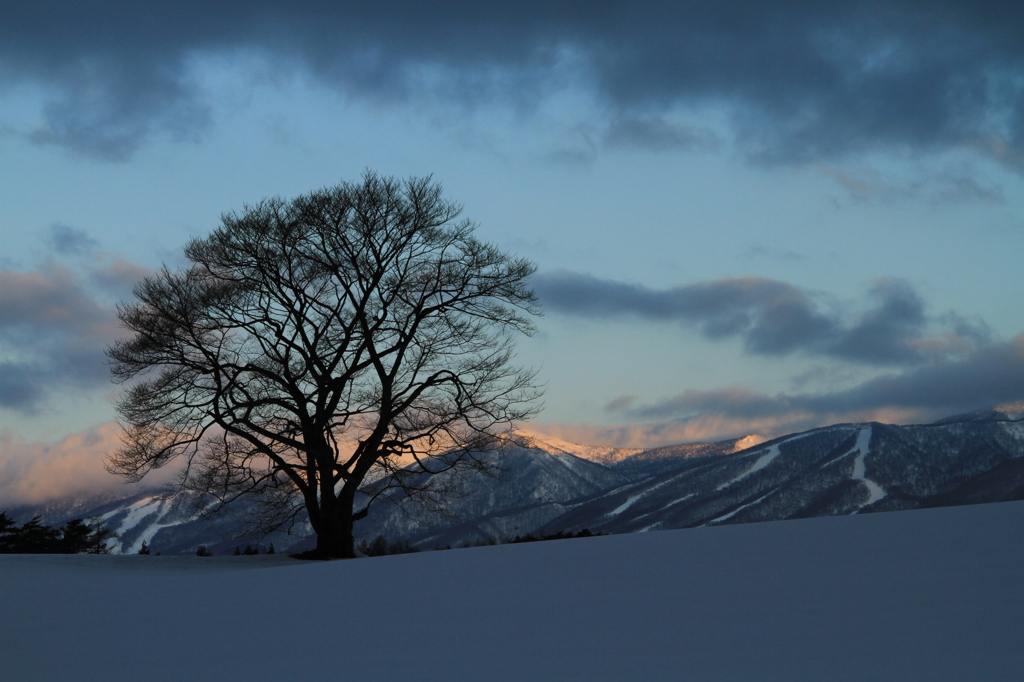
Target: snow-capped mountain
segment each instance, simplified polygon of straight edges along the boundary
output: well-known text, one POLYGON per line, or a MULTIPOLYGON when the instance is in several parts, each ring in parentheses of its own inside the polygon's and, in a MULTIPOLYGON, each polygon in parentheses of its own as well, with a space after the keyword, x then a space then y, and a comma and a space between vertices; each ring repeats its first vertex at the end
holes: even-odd
POLYGON ((554 455, 568 454, 583 459, 604 464, 612 464, 628 457, 646 451, 642 448, 618 448, 606 446, 583 445, 566 441, 549 435, 523 429, 517 433, 532 447, 554 455))
POLYGON ((373 509, 359 533, 403 538, 420 547, 507 539, 515 535, 590 532, 619 533, 723 524, 1024 499, 1024 416, 1013 410, 992 410, 949 418, 930 425, 896 426, 876 423, 835 425, 762 442, 757 436, 711 444, 693 444, 640 452, 600 465, 621 477, 599 492, 560 487, 554 495, 532 495, 516 506, 518 492, 534 490, 531 483, 517 478, 528 460, 534 467, 546 457, 561 457, 566 464, 573 455, 552 455, 536 447, 518 452, 505 481, 472 481, 455 507, 463 512, 456 521, 442 520, 412 507, 401 515, 392 509, 373 509), (508 497, 498 500, 492 491, 512 482, 508 497))
MULTIPOLYGON (((529 447, 518 447, 489 456, 496 470, 495 475, 467 477, 454 486, 454 493, 446 501, 444 515, 428 512, 415 501, 373 505, 368 516, 357 524, 356 534, 365 540, 381 535, 387 538, 416 539, 417 544, 433 546, 492 540, 500 540, 530 533, 567 512, 575 501, 589 498, 630 483, 632 479, 610 466, 566 452, 566 446, 572 445, 561 441, 549 442, 534 438, 529 447)), ((580 453, 607 460, 615 457, 610 448, 586 450, 586 446, 577 446, 580 453)), ((436 484, 452 484, 447 474, 440 474, 436 484)))
POLYGON ((580 502, 563 516, 553 520, 539 532, 572 531, 586 528, 594 532, 614 533, 930 507, 1024 499, 1024 423, 1019 416, 1000 412, 946 419, 931 425, 897 426, 875 423, 838 425, 782 437, 730 455, 693 460, 676 469, 580 502))
MULTIPOLYGON (((578 445, 532 433, 532 441, 490 456, 495 474, 436 480, 453 487, 441 514, 398 496, 399 505, 378 501, 356 527, 357 539, 370 540, 380 535, 392 542, 400 540, 421 548, 504 541, 516 536, 579 532, 618 533, 1024 499, 1024 410, 1012 406, 948 418, 929 425, 839 424, 765 441, 756 435, 717 443, 688 444, 645 450, 634 450, 578 445)), ((154 490, 118 500, 70 501, 41 510, 18 509, 21 518, 45 512, 44 522, 55 525, 74 517, 97 518, 118 534, 115 551, 137 553, 144 540, 154 553, 194 553, 201 544, 220 555, 257 538, 241 537, 245 522, 233 515, 197 520, 190 505, 176 505, 154 490)), ((261 539, 264 546, 273 541, 278 552, 303 547, 302 527, 293 536, 280 533, 261 539)))

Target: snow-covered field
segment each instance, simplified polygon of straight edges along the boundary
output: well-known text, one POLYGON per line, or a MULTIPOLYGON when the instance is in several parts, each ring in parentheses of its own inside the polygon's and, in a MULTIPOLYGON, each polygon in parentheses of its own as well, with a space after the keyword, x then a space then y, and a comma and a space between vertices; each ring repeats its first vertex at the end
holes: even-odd
POLYGON ((342 562, 306 563, 283 557, 0 556, 0 679, 9 680, 575 680, 1019 680, 1024 664, 1024 502, 715 527, 436 552, 342 562))

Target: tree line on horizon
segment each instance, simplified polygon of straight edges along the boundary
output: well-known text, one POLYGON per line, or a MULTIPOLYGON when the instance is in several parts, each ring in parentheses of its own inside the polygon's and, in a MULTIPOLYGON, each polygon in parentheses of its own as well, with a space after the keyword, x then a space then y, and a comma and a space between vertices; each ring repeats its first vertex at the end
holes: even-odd
POLYGON ((101 525, 98 520, 88 523, 80 519, 71 520, 58 529, 41 523, 39 515, 19 525, 4 512, 0 512, 0 554, 109 554, 110 550, 106 542, 114 536, 113 532, 101 525))

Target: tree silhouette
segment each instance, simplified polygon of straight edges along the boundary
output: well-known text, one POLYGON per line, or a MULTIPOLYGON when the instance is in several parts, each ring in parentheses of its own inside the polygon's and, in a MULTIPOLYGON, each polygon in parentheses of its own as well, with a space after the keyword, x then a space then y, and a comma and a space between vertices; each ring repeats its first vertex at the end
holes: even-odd
POLYGON ((75 519, 66 523, 61 532, 61 543, 63 546, 63 553, 75 554, 88 552, 93 545, 92 539, 93 531, 86 523, 79 519, 75 519))
POLYGON ((108 554, 107 540, 114 536, 113 532, 102 525, 98 518, 88 524, 79 519, 70 520, 60 529, 42 524, 41 517, 36 516, 19 527, 5 512, 0 512, 0 553, 63 554, 93 553, 100 554, 108 554))
POLYGON ((176 272, 166 269, 136 285, 135 302, 119 307, 120 320, 134 335, 108 348, 115 380, 128 384, 119 405, 126 445, 108 458, 108 469, 133 481, 181 456, 186 462, 180 487, 198 492, 217 509, 243 496, 255 496, 264 515, 257 519, 264 533, 291 523, 303 508, 317 537, 316 556, 354 557, 353 522, 393 486, 441 502, 444 493, 428 485, 412 488, 420 473, 487 468, 489 459, 480 455, 501 446, 514 421, 531 416, 538 393, 533 372, 512 365, 515 333, 532 333, 531 316, 540 312, 527 282, 535 267, 473 237, 475 224, 460 217, 461 207, 443 197, 441 187, 428 177, 399 181, 367 172, 360 183, 346 183, 286 201, 274 198, 222 217, 222 225, 206 238, 190 240, 184 251, 192 266, 176 272), (369 481, 377 481, 362 509, 355 510, 356 493, 369 481))
POLYGON ((47 554, 60 553, 60 530, 42 524, 38 515, 21 526, 17 532, 17 538, 14 553, 47 554))
POLYGON ((5 553, 12 553, 16 544, 16 540, 18 527, 15 521, 9 517, 5 511, 0 513, 0 554, 5 553))

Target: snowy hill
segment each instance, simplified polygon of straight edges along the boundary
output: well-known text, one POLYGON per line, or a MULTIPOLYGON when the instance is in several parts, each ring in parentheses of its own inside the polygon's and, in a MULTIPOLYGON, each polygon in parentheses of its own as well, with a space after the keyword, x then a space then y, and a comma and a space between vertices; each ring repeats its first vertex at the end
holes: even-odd
POLYGON ((643 533, 330 562, 300 562, 283 557, 0 556, 0 650, 4 679, 19 682, 62 680, 245 681, 308 679, 409 680, 423 681, 620 680, 715 682, 761 680, 782 682, 886 680, 941 682, 1018 680, 1024 665, 1021 627, 1024 501, 998 504, 643 533))

